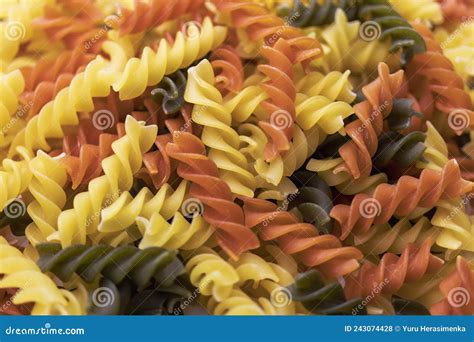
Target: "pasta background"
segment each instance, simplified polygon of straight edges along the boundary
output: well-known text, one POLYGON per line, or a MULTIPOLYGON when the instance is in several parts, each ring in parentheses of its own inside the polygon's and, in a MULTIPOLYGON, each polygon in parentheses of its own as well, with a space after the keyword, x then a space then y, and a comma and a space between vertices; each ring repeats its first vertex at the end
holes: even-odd
POLYGON ((188 315, 197 309, 210 315, 474 315, 474 48, 473 1, 464 0, 271 0, 86 0, 15 0, 0 3, 0 306, 1 315, 188 315), (96 301, 104 290, 112 299, 106 306, 96 301))

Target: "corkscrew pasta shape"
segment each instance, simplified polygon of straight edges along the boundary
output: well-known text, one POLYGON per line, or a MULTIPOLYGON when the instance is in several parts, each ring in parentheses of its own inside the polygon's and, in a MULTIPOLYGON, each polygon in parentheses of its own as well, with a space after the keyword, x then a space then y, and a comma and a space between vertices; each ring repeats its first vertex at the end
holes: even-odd
POLYGON ((0 8, 0 315, 472 315, 474 288, 474 199, 474 107, 474 45, 471 0, 173 0, 3 0, 0 8))

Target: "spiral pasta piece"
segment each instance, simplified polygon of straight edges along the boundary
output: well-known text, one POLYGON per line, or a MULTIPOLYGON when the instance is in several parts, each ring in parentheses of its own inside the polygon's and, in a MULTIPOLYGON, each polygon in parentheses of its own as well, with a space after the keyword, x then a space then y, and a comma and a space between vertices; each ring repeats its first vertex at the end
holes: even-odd
POLYGON ((389 42, 382 42, 376 39, 378 31, 371 25, 361 25, 360 21, 354 20, 347 15, 342 9, 335 10, 334 23, 323 29, 321 33, 312 29, 306 29, 311 34, 320 35, 322 44, 325 49, 325 55, 319 60, 313 61, 312 65, 321 68, 326 72, 335 71, 345 71, 348 69, 355 74, 369 74, 377 68, 378 63, 382 61, 392 65, 396 65, 395 56, 392 56, 389 51, 389 42))
POLYGON ((246 157, 238 150, 240 143, 239 134, 231 127, 232 119, 230 114, 223 105, 223 100, 220 93, 214 85, 215 80, 211 64, 206 60, 204 60, 195 67, 189 68, 189 72, 188 81, 184 96, 186 101, 195 104, 192 119, 197 123, 203 125, 203 129, 201 138, 203 143, 210 148, 209 158, 216 163, 219 170, 219 175, 229 186, 232 192, 239 195, 252 196, 255 188, 255 180, 253 175, 249 172, 246 157))
POLYGON ((289 288, 292 297, 295 301, 302 302, 304 306, 307 310, 316 314, 339 315, 350 314, 366 314, 366 309, 358 310, 357 309, 361 302, 361 298, 355 298, 346 300, 342 286, 337 281, 326 284, 325 283, 321 274, 316 270, 313 269, 306 272, 298 274, 293 284, 289 288))
POLYGON ((455 72, 452 64, 446 56, 444 56, 441 49, 434 39, 432 34, 427 26, 415 23, 414 27, 421 35, 425 41, 427 46, 427 51, 414 57, 407 68, 407 74, 411 81, 411 87, 415 88, 420 87, 420 80, 425 79, 427 83, 426 87, 432 94, 432 100, 436 108, 442 112, 448 115, 449 126, 459 135, 465 129, 470 125, 474 118, 474 113, 471 109, 472 105, 469 94, 464 91, 464 84, 462 78, 455 72))
POLYGON ((370 228, 372 224, 380 224, 388 222, 393 215, 402 216, 410 215, 417 207, 424 208, 431 208, 441 199, 452 199, 471 190, 473 184, 462 179, 460 173, 459 166, 455 160, 450 160, 439 173, 425 168, 418 178, 407 176, 400 177, 396 184, 381 184, 377 186, 371 195, 365 194, 357 194, 352 200, 350 205, 335 205, 330 214, 338 223, 341 230, 340 239, 345 240, 351 233, 357 235, 366 233, 370 228))
POLYGON ((441 301, 431 306, 430 311, 433 315, 474 315, 474 302, 471 300, 474 292, 474 272, 471 268, 466 260, 459 255, 456 260, 456 269, 440 282, 439 288, 444 297, 441 301))
POLYGON ((315 174, 307 171, 298 171, 293 174, 291 178, 299 189, 295 196, 294 195, 289 203, 289 209, 296 208, 301 215, 304 222, 313 224, 318 228, 320 232, 326 234, 331 232, 333 224, 332 219, 328 216, 333 206, 332 203, 332 194, 328 185, 315 174))
POLYGON ((51 272, 64 281, 69 280, 75 273, 88 283, 100 276, 105 277, 118 285, 127 278, 140 288, 156 281, 158 287, 166 288, 176 284, 177 278, 184 273, 184 267, 177 257, 175 251, 154 247, 143 250, 133 246, 122 246, 114 248, 106 245, 89 246, 81 245, 74 245, 64 249, 59 244, 45 243, 37 246, 40 257, 37 263, 43 272, 51 272))
POLYGON ((237 258, 241 253, 259 246, 259 242, 257 236, 248 228, 244 224, 244 215, 241 207, 234 203, 232 193, 229 187, 219 176, 218 169, 215 163, 205 155, 205 151, 203 143, 198 138, 187 132, 173 133, 173 143, 168 144, 166 148, 167 153, 170 157, 179 161, 178 172, 179 176, 194 183, 191 188, 190 195, 196 198, 202 202, 204 206, 203 218, 216 229, 216 238, 221 247, 233 258, 237 258))
POLYGON ((349 276, 346 280, 344 291, 347 298, 355 298, 367 296, 371 293, 390 294, 394 294, 406 283, 414 282, 420 279, 426 274, 431 274, 439 270, 445 261, 430 254, 430 248, 432 244, 432 240, 428 239, 418 248, 412 244, 408 244, 403 251, 400 256, 390 253, 386 253, 377 265, 370 262, 365 262, 355 276, 349 276), (375 287, 381 287, 380 291, 373 292, 375 287))
POLYGON ((57 220, 66 202, 67 196, 64 188, 67 182, 67 175, 66 170, 59 160, 52 158, 39 150, 37 157, 32 160, 30 164, 33 177, 28 187, 29 192, 31 193, 35 200, 28 205, 28 213, 33 221, 26 229, 25 233, 29 241, 33 243, 37 243, 44 240, 44 238, 54 233, 57 229, 57 220))
POLYGON ((50 101, 64 88, 70 84, 74 75, 82 70, 96 55, 84 52, 83 47, 77 47, 70 51, 64 51, 53 59, 49 56, 44 57, 37 62, 34 66, 21 69, 25 79, 26 91, 22 95, 22 101, 29 107, 27 118, 29 119, 38 113, 44 105, 50 101))
POLYGON ((165 39, 161 39, 155 52, 150 47, 145 47, 140 58, 133 58, 128 61, 124 69, 113 84, 114 91, 119 92, 120 99, 123 100, 134 98, 142 94, 147 86, 153 86, 162 80, 164 75, 168 75, 173 73, 179 69, 190 66, 193 62, 202 58, 210 51, 214 49, 224 41, 227 31, 225 27, 219 26, 214 26, 210 18, 206 17, 199 28, 194 24, 200 34, 185 35, 181 32, 177 33, 172 46, 171 47, 165 39), (134 77, 141 74, 140 78, 134 77))
POLYGON ((60 158, 60 162, 64 165, 72 182, 72 188, 76 189, 82 184, 88 184, 90 180, 98 177, 102 172, 101 161, 113 153, 112 143, 119 138, 116 134, 101 133, 90 120, 81 120, 79 124, 78 133, 65 136, 63 142, 63 149, 64 157, 60 158))
POLYGON ((47 275, 43 274, 33 261, 24 256, 19 250, 9 245, 3 237, 0 237, 0 249, 2 257, 0 264, 0 274, 4 275, 0 282, 0 289, 13 288, 19 288, 13 300, 13 304, 19 305, 29 303, 34 303, 31 315, 45 315, 66 314, 70 315, 85 314, 85 309, 73 293, 64 289, 59 289, 56 285, 47 275))
POLYGON ((387 223, 374 226, 367 234, 353 237, 354 245, 358 247, 364 254, 379 255, 386 253, 401 254, 407 243, 411 243, 418 247, 420 245, 429 238, 435 240, 440 231, 430 223, 429 219, 423 216, 413 224, 406 218, 403 218, 393 225, 387 223))
POLYGON ((472 0, 437 0, 440 4, 443 15, 447 22, 463 21, 474 16, 474 10, 472 7, 472 0))
POLYGON ((5 134, 14 119, 11 117, 17 112, 18 100, 19 96, 24 90, 25 86, 25 82, 20 71, 17 70, 10 73, 0 75, 0 91, 3 95, 0 101, 0 145, 5 146, 5 134))
POLYGON ((376 166, 386 166, 390 161, 394 161, 399 165, 405 167, 415 164, 422 156, 426 148, 423 142, 426 136, 421 132, 416 131, 408 133, 406 136, 393 131, 389 131, 382 134, 379 138, 379 144, 378 149, 373 158, 376 166))
POLYGON ((377 30, 381 40, 391 37, 391 52, 401 49, 401 63, 404 65, 410 61, 416 54, 424 53, 427 47, 421 35, 402 17, 392 8, 387 0, 363 0, 358 12, 358 16, 363 19, 372 21, 378 24, 377 30))
POLYGON ((280 15, 285 14, 290 25, 297 27, 306 27, 328 25, 334 22, 336 10, 340 7, 352 17, 355 15, 356 8, 353 7, 355 2, 352 0, 343 0, 337 1, 329 0, 325 0, 321 3, 315 0, 309 0, 306 5, 302 0, 294 0, 291 8, 282 4, 280 8, 280 15))
POLYGON ((102 161, 102 167, 104 175, 94 179, 89 183, 88 190, 75 196, 73 207, 62 212, 58 218, 58 230, 46 238, 50 241, 60 241, 64 248, 74 243, 85 243, 87 234, 97 233, 98 220, 101 210, 109 203, 120 196, 121 192, 130 190, 133 182, 133 175, 140 169, 142 162, 142 154, 150 148, 154 141, 158 129, 155 125, 146 126, 136 121, 133 117, 128 116, 125 123, 126 135, 112 143, 113 154, 102 161))
POLYGON ((237 93, 243 88, 244 79, 243 66, 239 56, 233 47, 229 45, 224 45, 214 50, 211 56, 211 63, 215 74, 216 86, 221 93, 230 92, 237 93))
POLYGON ((443 15, 440 4, 437 3, 436 0, 423 0, 414 2, 410 2, 398 0, 389 0, 390 5, 402 16, 406 19, 412 21, 417 20, 426 21, 435 24, 441 24, 443 21, 443 15))
POLYGON ((243 198, 244 203, 245 221, 247 227, 251 228, 255 227, 258 229, 260 238, 265 241, 276 240, 282 250, 287 254, 295 254, 295 257, 308 267, 318 267, 326 276, 335 277, 349 273, 357 269, 359 265, 357 261, 362 255, 355 247, 342 247, 337 238, 331 235, 318 235, 316 227, 311 224, 299 222, 296 216, 289 212, 282 211, 278 211, 276 205, 268 201, 254 198, 243 198))
POLYGON ((154 0, 146 2, 135 0, 133 8, 131 9, 121 6, 118 12, 119 19, 116 25, 121 35, 135 34, 144 31, 153 29, 165 21, 175 19, 184 15, 193 13, 200 9, 204 4, 204 0, 189 0, 170 2, 159 0, 154 0))
POLYGON ((302 36, 299 30, 288 27, 281 18, 267 13, 265 9, 257 4, 249 2, 233 0, 233 1, 217 3, 218 9, 231 15, 233 25, 246 30, 252 39, 268 41, 269 45, 262 46, 261 51, 262 56, 269 60, 268 64, 259 65, 258 69, 269 78, 268 82, 262 84, 262 88, 270 98, 262 103, 267 114, 267 119, 260 121, 259 125, 267 134, 271 140, 267 145, 265 151, 265 159, 270 162, 279 154, 288 150, 295 116, 295 92, 293 80, 292 64, 302 63, 307 65, 309 61, 320 56, 322 52, 319 42, 314 39, 302 36))
POLYGON ((378 69, 379 77, 375 80, 361 89, 366 99, 366 100, 354 105, 354 109, 357 119, 345 126, 345 130, 352 139, 339 148, 339 153, 344 162, 334 172, 347 172, 356 180, 360 178, 364 179, 370 175, 372 164, 371 158, 376 151, 378 143, 378 137, 381 133, 383 128, 383 119, 391 112, 393 104, 394 97, 402 97, 404 76, 403 71, 400 70, 390 75, 388 66, 384 63, 380 63, 378 69))
POLYGON ((207 305, 208 310, 215 315, 228 315, 232 316, 239 315, 276 315, 278 311, 276 307, 269 301, 265 298, 260 298, 257 300, 253 299, 241 290, 233 289, 230 296, 221 302, 217 302, 211 298, 207 305))
POLYGON ((234 267, 214 252, 208 249, 203 248, 197 250, 197 255, 192 257, 186 264, 186 269, 190 276, 190 282, 199 289, 200 293, 206 296, 212 296, 216 301, 220 302, 227 298, 231 295, 233 288, 239 281, 239 276, 234 267))
POLYGON ((33 21, 33 26, 37 29, 39 29, 46 33, 50 40, 54 42, 62 42, 67 48, 72 49, 80 45, 94 53, 100 52, 101 45, 104 41, 106 32, 110 29, 108 25, 117 20, 117 18, 108 17, 104 18, 104 16, 91 0, 87 0, 82 2, 75 1, 68 3, 64 3, 65 11, 60 11, 56 6, 47 6, 43 17, 37 18, 33 21), (103 28, 99 28, 100 24, 103 28))

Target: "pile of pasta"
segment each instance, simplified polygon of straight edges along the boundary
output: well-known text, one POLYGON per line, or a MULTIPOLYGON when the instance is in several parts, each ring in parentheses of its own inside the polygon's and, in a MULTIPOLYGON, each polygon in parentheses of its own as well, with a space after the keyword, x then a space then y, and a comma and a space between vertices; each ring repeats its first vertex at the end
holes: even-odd
POLYGON ((0 207, 0 314, 14 315, 134 314, 139 315, 379 315, 473 315, 474 309, 474 5, 471 0, 280 0, 3 0, 0 5, 0 207))

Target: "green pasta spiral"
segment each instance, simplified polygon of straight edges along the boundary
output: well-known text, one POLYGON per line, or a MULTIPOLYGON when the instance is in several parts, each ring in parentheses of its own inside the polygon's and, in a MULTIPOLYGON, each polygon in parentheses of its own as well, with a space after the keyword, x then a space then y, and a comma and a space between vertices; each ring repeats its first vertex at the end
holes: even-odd
POLYGON ((333 282, 329 284, 325 284, 321 275, 318 270, 312 269, 304 273, 299 274, 295 279, 294 283, 288 287, 292 300, 301 302, 306 309, 316 314, 333 315, 345 315, 354 314, 363 315, 367 314, 365 307, 360 310, 355 310, 363 300, 358 298, 347 300, 345 298, 343 289, 338 282, 333 282))
POLYGON ((299 190, 297 193, 296 197, 289 201, 289 208, 287 209, 297 208, 303 218, 304 222, 311 223, 317 227, 322 234, 332 233, 333 223, 329 213, 333 207, 332 202, 332 194, 328 185, 315 173, 307 171, 297 171, 292 175, 291 179, 298 188, 299 190))
POLYGON ((402 64, 406 64, 415 54, 424 53, 426 50, 426 45, 423 37, 412 28, 410 24, 393 9, 387 0, 359 0, 359 5, 358 18, 363 21, 373 21, 379 25, 381 29, 380 35, 380 39, 391 38, 392 42, 390 49, 391 52, 395 52, 402 48, 401 60, 402 64))
POLYGON ((404 168, 405 167, 409 166, 420 160, 426 148, 425 143, 424 145, 425 135, 421 132, 416 131, 405 135, 401 135, 398 133, 393 131, 389 131, 380 135, 378 149, 374 157, 374 163, 378 166, 386 166, 391 159, 404 168))
POLYGON ((356 9, 354 6, 356 0, 342 0, 338 1, 330 0, 326 0, 321 4, 316 0, 310 0, 306 6, 301 0, 295 0, 291 8, 287 5, 283 5, 278 9, 278 15, 286 17, 286 21, 292 26, 305 28, 304 27, 327 25, 334 22, 335 13, 338 8, 342 8, 350 20, 353 20, 356 14, 356 9))
POLYGON ((394 99, 392 109, 386 120, 391 130, 400 131, 409 127, 410 127, 412 117, 415 116, 421 117, 423 114, 415 110, 413 106, 413 99, 402 98, 400 99, 394 99))
POLYGON ((91 291, 89 295, 90 301, 89 314, 100 315, 182 315, 180 308, 183 301, 190 296, 190 292, 180 287, 175 286, 162 290, 152 287, 139 291, 136 288, 133 283, 127 280, 118 285, 106 278, 102 278, 99 284, 100 287, 91 291), (107 306, 97 302, 97 294, 101 291, 108 294, 108 301, 107 306))
POLYGON ((161 288, 165 288, 175 284, 176 278, 184 274, 184 266, 177 257, 177 251, 155 247, 151 247, 141 250, 131 245, 112 247, 105 245, 88 246, 82 245, 73 245, 63 249, 60 244, 52 243, 37 244, 37 249, 40 255, 38 265, 43 272, 50 271, 63 281, 68 281, 75 273, 87 282, 91 282, 100 275, 109 279, 115 284, 119 284, 126 279, 130 279, 138 288, 143 288, 153 281, 161 288))
POLYGON ((184 92, 186 85, 186 73, 180 70, 179 70, 169 76, 165 76, 158 86, 151 91, 152 98, 158 103, 161 104, 164 113, 168 115, 173 114, 179 111, 185 103, 184 98, 184 92))

